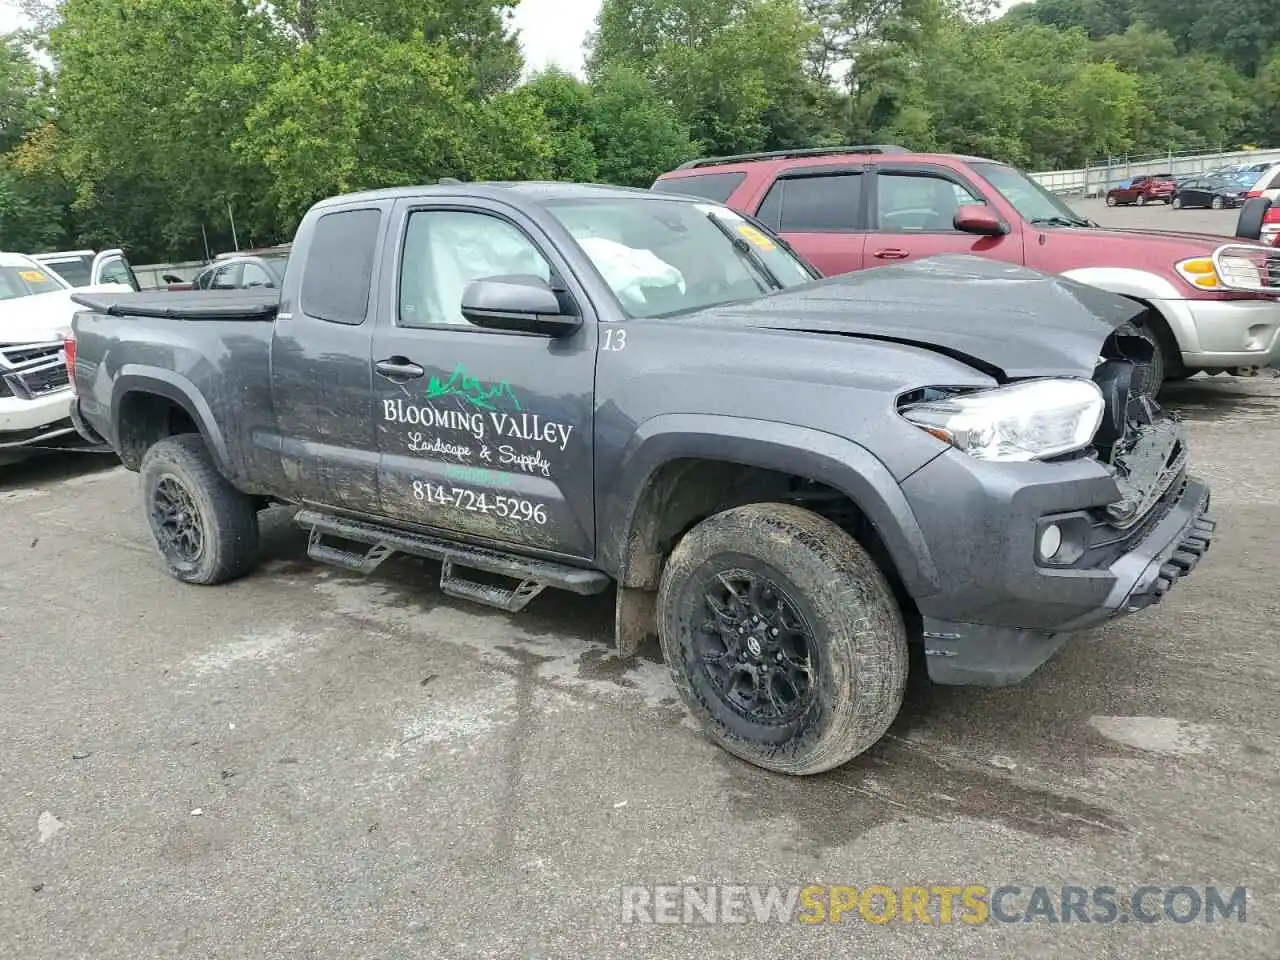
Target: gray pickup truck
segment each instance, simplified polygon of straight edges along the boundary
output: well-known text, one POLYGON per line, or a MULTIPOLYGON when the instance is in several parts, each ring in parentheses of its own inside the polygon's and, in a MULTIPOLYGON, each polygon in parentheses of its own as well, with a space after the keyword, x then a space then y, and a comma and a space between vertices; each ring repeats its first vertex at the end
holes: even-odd
POLYGON ((647 192, 562 184, 461 184, 364 192, 321 201, 302 219, 280 291, 83 295, 66 348, 78 428, 141 474, 142 507, 168 572, 189 583, 212 584, 248 573, 255 563, 259 510, 273 503, 295 504, 313 558, 368 573, 395 551, 441 559, 443 592, 514 612, 548 586, 586 595, 617 586, 616 635, 622 657, 655 632, 682 697, 711 735, 730 752, 768 769, 803 775, 836 767, 878 741, 900 708, 912 643, 921 646, 931 679, 942 684, 1009 684, 1031 674, 1075 631, 1148 607, 1195 566, 1212 539, 1207 485, 1188 474, 1182 430, 1139 387, 1153 355, 1134 302, 1067 280, 980 258, 950 256, 822 280, 771 231, 720 204, 647 192))

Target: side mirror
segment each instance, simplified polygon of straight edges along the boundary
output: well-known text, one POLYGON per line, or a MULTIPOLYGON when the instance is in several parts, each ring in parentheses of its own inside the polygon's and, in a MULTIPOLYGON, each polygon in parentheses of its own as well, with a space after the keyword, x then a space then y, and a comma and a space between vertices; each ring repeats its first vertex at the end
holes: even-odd
POLYGON ((953 219, 953 225, 955 229, 962 232, 986 236, 996 236, 1003 235, 1008 231, 993 211, 985 205, 977 204, 965 204, 958 208, 953 219))
POLYGON ((539 334, 556 338, 571 335, 582 326, 582 317, 565 313, 557 295, 544 280, 530 276, 511 276, 480 279, 469 284, 464 291, 461 303, 461 314, 470 322, 482 328, 539 334))
POLYGON ((1272 201, 1264 196, 1246 200, 1241 209, 1235 234, 1237 238, 1252 240, 1260 240, 1264 220, 1272 205, 1272 201))

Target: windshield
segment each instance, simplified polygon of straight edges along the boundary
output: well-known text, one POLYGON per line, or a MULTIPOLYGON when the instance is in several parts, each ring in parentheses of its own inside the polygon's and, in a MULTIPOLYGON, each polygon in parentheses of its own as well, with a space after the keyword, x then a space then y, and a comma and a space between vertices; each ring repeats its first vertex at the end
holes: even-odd
POLYGON ((816 276, 775 238, 728 208, 714 203, 677 202, 645 198, 613 198, 551 201, 544 206, 566 227, 613 291, 628 316, 640 318, 673 315, 756 296, 773 290, 810 282, 816 276))
POLYGON ((19 266, 0 266, 0 300, 12 300, 32 295, 54 292, 65 288, 46 273, 33 267, 19 266))
POLYGON ((1068 222, 1079 225, 1088 225, 1089 221, 1075 212, 1060 199, 1018 170, 1002 164, 990 163, 975 163, 971 166, 995 189, 1008 201, 1025 220, 1038 223, 1068 222))

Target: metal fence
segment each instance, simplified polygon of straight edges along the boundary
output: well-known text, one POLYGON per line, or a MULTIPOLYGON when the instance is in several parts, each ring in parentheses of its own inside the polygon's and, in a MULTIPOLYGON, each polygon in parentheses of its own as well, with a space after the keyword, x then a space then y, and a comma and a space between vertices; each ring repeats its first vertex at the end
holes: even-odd
POLYGON ((1069 195, 1098 196, 1119 181, 1136 176, 1170 172, 1177 178, 1195 176, 1225 167, 1249 163, 1280 163, 1280 148, 1254 150, 1207 153, 1170 152, 1137 156, 1112 157, 1080 169, 1037 172, 1029 175, 1051 192, 1069 195))
POLYGON ((166 282, 162 279, 165 274, 179 277, 183 282, 190 282, 204 265, 205 261, 186 261, 188 262, 154 264, 146 265, 131 265, 141 287, 145 289, 165 286, 166 282))

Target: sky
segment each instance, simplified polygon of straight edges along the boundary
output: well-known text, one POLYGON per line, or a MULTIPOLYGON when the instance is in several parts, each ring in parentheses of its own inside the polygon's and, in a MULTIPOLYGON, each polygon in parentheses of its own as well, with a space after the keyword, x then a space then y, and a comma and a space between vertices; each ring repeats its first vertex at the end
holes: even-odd
MULTIPOLYGON (((553 65, 581 75, 584 55, 583 43, 600 8, 601 0, 521 0, 514 17, 514 25, 519 28, 527 67, 531 72, 553 65)), ((22 17, 13 3, 8 0, 0 0, 0 32, 12 30, 22 25, 22 17)), ((1002 9, 1011 5, 1016 0, 999 0, 998 4, 1002 9)))

